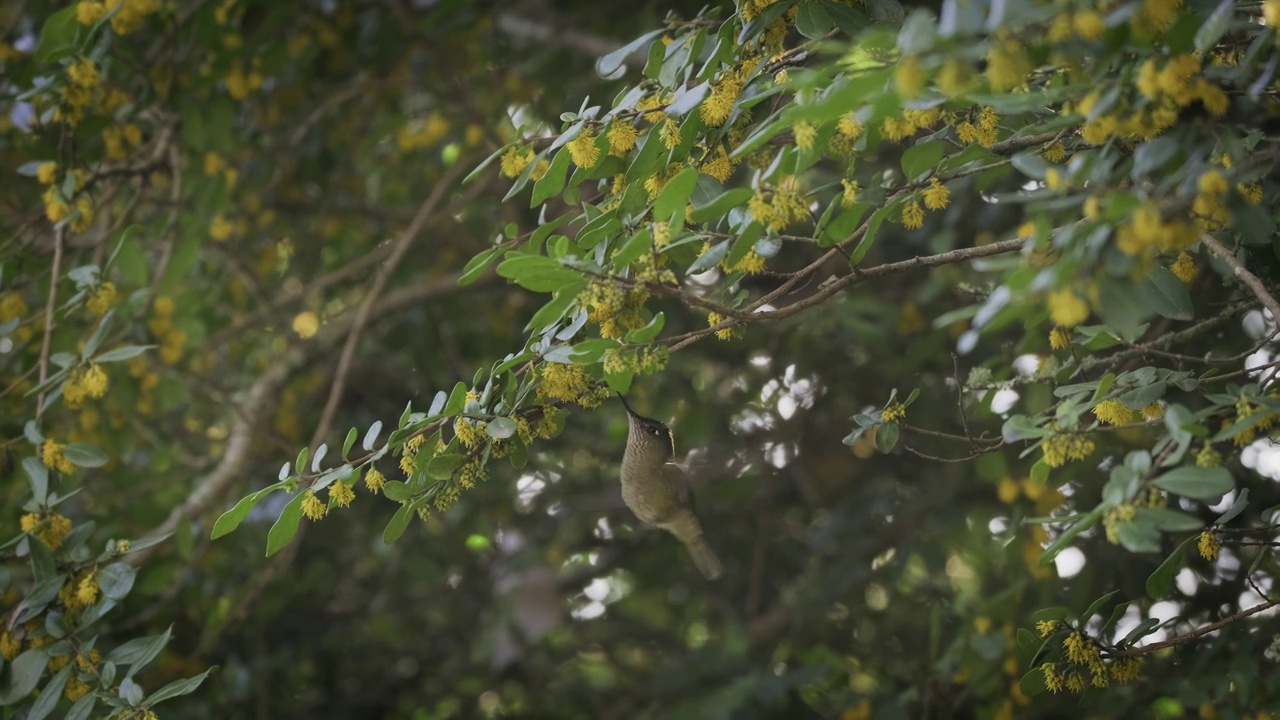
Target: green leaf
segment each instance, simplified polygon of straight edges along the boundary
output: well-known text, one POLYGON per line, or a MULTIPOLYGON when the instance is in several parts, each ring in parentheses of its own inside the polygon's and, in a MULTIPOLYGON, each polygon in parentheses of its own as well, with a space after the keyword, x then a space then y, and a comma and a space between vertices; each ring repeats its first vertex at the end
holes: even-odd
POLYGON ((36 686, 49 660, 48 647, 40 647, 27 650, 9 662, 7 670, 8 678, 8 687, 0 692, 0 706, 14 704, 26 698, 36 686))
POLYGON ((37 504, 43 505, 47 502, 49 474, 48 469, 38 460, 34 457, 23 458, 22 467, 28 476, 34 500, 37 504))
POLYGON ((1235 2, 1231 0, 1223 0, 1209 17, 1195 33, 1194 42, 1196 49, 1202 53, 1207 52, 1215 46, 1230 26, 1234 13, 1235 2))
POLYGON ((800 5, 795 19, 796 29, 805 37, 816 40, 821 39, 832 30, 833 20, 822 5, 816 2, 808 2, 800 5))
POLYGON ((1077 535, 1093 526, 1102 516, 1101 508, 1097 508, 1082 517, 1060 534, 1042 553, 1037 563, 1038 567, 1044 567, 1051 563, 1062 550, 1068 546, 1077 535))
POLYGON ((524 288, 537 292, 550 292, 561 288, 568 283, 578 280, 580 276, 572 270, 566 267, 558 260, 546 256, 510 252, 497 269, 498 274, 511 279, 524 288))
POLYGON ((1198 518, 1180 510, 1169 508, 1138 508, 1137 515, 1148 519, 1160 530, 1164 532, 1179 532, 1196 531, 1202 529, 1205 524, 1198 518))
POLYGON ((626 341, 630 343, 648 343, 654 340, 659 334, 663 328, 665 321, 665 316, 663 312, 657 312, 649 323, 642 327, 630 331, 626 336, 626 341))
POLYGON ((726 256, 729 248, 729 240, 723 240, 713 245, 705 252, 700 255, 687 269, 686 273, 691 275, 703 272, 712 268, 726 256))
POLYGON ((468 389, 466 383, 458 382, 453 388, 445 405, 443 413, 446 416, 454 416, 462 412, 466 404, 466 397, 468 389))
POLYGON ((1119 593, 1118 589, 1109 592, 1098 598, 1082 613, 1079 616, 1081 623, 1086 623, 1105 606, 1109 600, 1119 593))
POLYGON ((442 481, 450 479, 455 471, 465 462, 466 458, 460 453, 447 453, 433 457, 428 463, 425 469, 427 476, 435 480, 442 481))
POLYGON ((350 450, 354 444, 358 436, 358 431, 355 427, 351 427, 344 440, 341 454, 343 459, 347 459, 350 450))
POLYGON ((211 534, 211 539, 217 539, 228 534, 237 528, 250 512, 273 488, 265 490, 254 492, 238 501, 235 506, 221 515, 215 522, 211 534))
POLYGON ((473 283, 481 277, 491 263, 504 250, 499 245, 485 250, 473 257, 464 267, 458 281, 459 285, 464 286, 473 283))
POLYGON ((1193 536, 1184 540, 1148 577, 1145 584, 1146 594, 1155 601, 1166 597, 1172 588, 1176 576, 1183 566, 1186 546, 1197 536, 1193 536))
POLYGON ((97 700, 96 694, 90 693, 79 700, 72 706, 64 718, 64 720, 88 720, 94 710, 97 700))
POLYGON ((129 565, 121 562, 116 562, 105 566, 99 569, 97 577, 100 588, 104 596, 113 600, 120 600, 127 596, 132 589, 136 578, 136 569, 129 565))
POLYGON ((567 148, 561 148, 555 155, 544 176, 536 182, 532 193, 530 207, 537 207, 550 198, 560 193, 564 187, 570 160, 567 148))
POLYGON ((1213 523, 1216 525, 1223 525, 1229 522, 1240 514, 1248 506, 1249 500, 1249 488, 1242 488, 1232 505, 1213 523))
POLYGON ((750 188, 733 188, 720 194, 703 206, 696 206, 692 214, 692 223, 703 223, 717 219, 724 215, 732 208, 739 206, 746 201, 754 194, 750 188))
POLYGON ((390 545, 396 542, 404 533, 413 515, 415 507, 415 503, 407 503, 400 506, 392 517, 385 529, 383 535, 383 541, 385 545, 390 545))
POLYGON ((63 690, 74 665, 68 665, 58 672, 41 690, 41 694, 25 716, 25 720, 42 720, 52 712, 61 698, 63 690))
POLYGON ((486 431, 489 436, 496 439, 506 439, 511 437, 517 432, 517 425, 514 421, 507 417, 496 417, 486 423, 486 431))
POLYGON ((172 625, 164 633, 157 635, 130 640, 114 648, 106 657, 104 662, 119 665, 131 665, 131 670, 127 676, 132 676, 135 672, 156 657, 167 644, 171 637, 172 625))
POLYGON ((904 173, 908 180, 913 182, 933 171, 945 153, 945 144, 939 140, 931 140, 921 142, 907 149, 902 155, 901 163, 904 173))
POLYGON ((302 515, 302 503, 306 496, 307 492, 299 492, 283 508, 280 515, 269 531, 268 535, 266 553, 268 557, 276 553, 291 541, 297 532, 302 515))
POLYGON ((1131 552, 1138 553, 1158 552, 1160 548, 1160 534, 1153 522, 1146 518, 1137 515, 1134 519, 1121 521, 1115 525, 1120 545, 1131 552))
POLYGON ((1157 266, 1151 272, 1146 281, 1138 286, 1144 296, 1147 306, 1163 317, 1178 320, 1190 320, 1194 318, 1194 312, 1188 286, 1180 280, 1169 269, 1157 266))
POLYGON ((605 378, 607 383, 611 389, 620 394, 625 394, 629 389, 635 373, 631 371, 626 371, 621 373, 606 373, 605 378))
POLYGON ((654 219, 661 221, 669 220, 678 210, 682 215, 689 198, 697 184, 698 176, 698 169, 687 167, 682 170, 664 185, 654 202, 654 219))
POLYGON ((649 250, 651 246, 651 235, 648 229, 642 229, 626 241, 610 260, 613 266, 620 269, 625 268, 649 250))
POLYGON ((469 183, 477 177, 496 159, 505 153, 511 147, 511 143, 500 147, 475 166, 462 181, 464 185, 469 183))
POLYGON ((900 433, 897 421, 889 421, 882 424, 877 428, 876 435, 876 442, 877 450, 882 453, 887 454, 892 451, 896 444, 900 433))
POLYGON ((155 345, 132 345, 115 348, 95 357, 93 361, 99 363, 116 362, 130 359, 156 347, 155 345))
POLYGON ((1180 152, 1180 144, 1177 138, 1167 135, 1163 135, 1142 143, 1135 148, 1131 176, 1136 182, 1140 181, 1149 174, 1162 168, 1172 160, 1180 152))
POLYGON ((51 64, 74 54, 76 50, 76 37, 80 27, 77 18, 76 8, 74 4, 49 15, 41 29, 40 37, 34 53, 34 59, 41 64, 51 64))
POLYGON ((891 207, 896 209, 899 203, 895 203, 878 209, 868 221, 866 231, 855 246, 850 254, 850 267, 856 267, 872 247, 879 228, 889 215, 891 207))
POLYGON ((1023 675, 1019 683, 1019 689, 1022 694, 1027 697, 1033 697, 1044 693, 1047 689, 1044 678, 1043 665, 1032 669, 1023 675))
POLYGON ((612 76, 623 64, 628 56, 636 52, 643 46, 662 34, 666 30, 654 30, 643 35, 620 48, 600 57, 596 62, 596 69, 599 74, 605 77, 612 76))
POLYGON ((184 679, 177 680, 169 683, 147 697, 147 706, 151 707, 166 700, 189 694, 195 691, 217 666, 209 668, 199 675, 184 679))
POLYGON ((92 357, 100 346, 106 335, 111 320, 114 315, 114 310, 109 310, 101 319, 96 329, 86 342, 80 356, 86 358, 92 357))
POLYGON ((1163 490, 1192 499, 1206 501, 1215 501, 1235 487, 1232 476, 1225 468, 1217 467, 1182 466, 1160 476, 1154 481, 1154 485, 1163 490))
POLYGON ((92 468, 100 467, 106 464, 109 459, 106 453, 94 445, 87 443, 70 443, 63 448, 63 455, 73 464, 79 467, 92 468))
POLYGON ((380 419, 371 425, 366 433, 362 442, 362 448, 367 451, 372 451, 381 431, 383 423, 380 419))
POLYGON ((859 225, 862 219, 872 206, 868 204, 859 202, 854 204, 849 208, 835 217, 822 231, 821 245, 826 246, 839 243, 847 239, 859 225))

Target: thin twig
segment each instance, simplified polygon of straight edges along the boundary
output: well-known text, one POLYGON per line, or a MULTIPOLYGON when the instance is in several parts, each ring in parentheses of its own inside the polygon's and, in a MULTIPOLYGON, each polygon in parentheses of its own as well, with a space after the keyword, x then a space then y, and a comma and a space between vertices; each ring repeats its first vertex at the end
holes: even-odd
MULTIPOLYGON (((47 380, 52 337, 54 328, 54 318, 57 302, 57 295, 60 278, 63 251, 67 230, 67 225, 63 224, 55 228, 54 237, 54 255, 45 312, 44 334, 38 363, 39 369, 39 383, 43 384, 47 380)), ((39 421, 45 408, 47 390, 39 394, 36 406, 36 420, 39 421)))
POLYGON ((1270 600, 1253 607, 1191 631, 1182 635, 1176 636, 1168 640, 1147 645, 1108 652, 1108 657, 1130 657, 1146 655, 1159 650, 1180 645, 1215 631, 1230 624, 1261 612, 1280 604, 1280 600, 1270 600))

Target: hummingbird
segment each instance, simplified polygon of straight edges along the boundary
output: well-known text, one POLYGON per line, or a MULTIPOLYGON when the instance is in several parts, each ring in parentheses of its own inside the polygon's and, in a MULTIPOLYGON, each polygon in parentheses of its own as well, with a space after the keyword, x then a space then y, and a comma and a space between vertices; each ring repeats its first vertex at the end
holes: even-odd
POLYGON ((621 465, 621 483, 624 502, 641 522, 660 527, 673 535, 685 546, 698 570, 708 579, 716 579, 724 573, 721 562, 706 541, 702 527, 695 515, 689 480, 684 469, 674 462, 675 447, 671 429, 665 423, 636 414, 623 397, 619 395, 628 413, 629 428, 626 448, 621 465))

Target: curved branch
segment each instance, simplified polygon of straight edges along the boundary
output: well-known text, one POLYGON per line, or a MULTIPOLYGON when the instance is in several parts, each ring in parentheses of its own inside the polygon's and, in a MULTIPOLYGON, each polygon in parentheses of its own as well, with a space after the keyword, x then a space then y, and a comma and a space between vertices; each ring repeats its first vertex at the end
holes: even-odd
POLYGON ((1233 252, 1227 248, 1216 238, 1210 234, 1206 233, 1200 237, 1202 243, 1208 248, 1210 252, 1230 268, 1236 276, 1254 295, 1272 315, 1273 323, 1280 324, 1280 304, 1267 288, 1264 282, 1240 263, 1233 252))
POLYGON ((1108 653, 1109 657, 1129 657, 1146 655, 1159 650, 1180 645, 1215 631, 1233 623, 1271 608, 1280 605, 1280 600, 1269 600, 1246 610, 1241 611, 1224 618, 1168 640, 1137 647, 1118 650, 1108 653))

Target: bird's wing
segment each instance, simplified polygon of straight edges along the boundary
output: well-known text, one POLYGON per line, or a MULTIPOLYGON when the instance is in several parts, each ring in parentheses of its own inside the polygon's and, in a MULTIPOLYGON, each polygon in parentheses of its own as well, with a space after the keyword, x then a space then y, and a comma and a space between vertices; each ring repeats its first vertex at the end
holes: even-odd
POLYGON ((694 502, 689 475, 685 469, 676 463, 666 463, 663 467, 663 473, 681 506, 692 508, 694 502))

